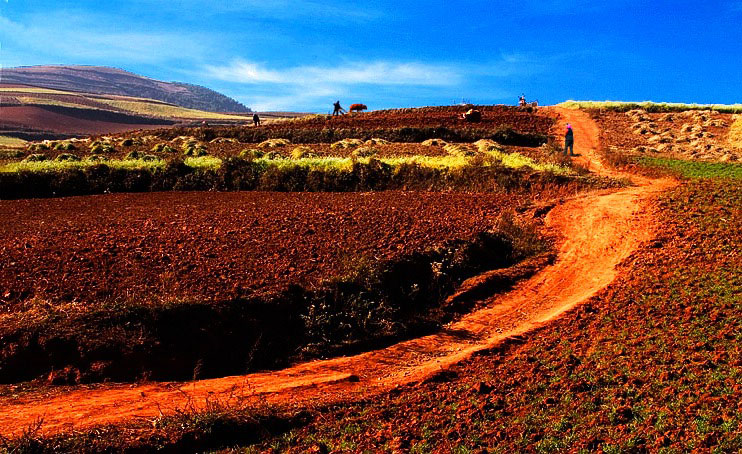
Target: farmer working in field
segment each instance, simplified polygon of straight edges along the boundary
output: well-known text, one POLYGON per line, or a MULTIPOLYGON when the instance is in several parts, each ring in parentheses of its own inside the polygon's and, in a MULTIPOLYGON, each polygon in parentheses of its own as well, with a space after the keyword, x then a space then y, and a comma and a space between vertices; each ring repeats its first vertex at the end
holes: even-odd
POLYGON ((568 123, 566 127, 565 140, 564 150, 564 154, 574 156, 574 138, 573 131, 571 126, 572 125, 568 123), (569 154, 568 152, 569 149, 569 154))
POLYGON ((332 105, 334 106, 333 115, 339 115, 342 113, 344 113, 344 109, 341 106, 339 100, 332 105))
POLYGON ((253 116, 253 120, 254 126, 260 126, 260 119, 257 113, 256 112, 253 116))

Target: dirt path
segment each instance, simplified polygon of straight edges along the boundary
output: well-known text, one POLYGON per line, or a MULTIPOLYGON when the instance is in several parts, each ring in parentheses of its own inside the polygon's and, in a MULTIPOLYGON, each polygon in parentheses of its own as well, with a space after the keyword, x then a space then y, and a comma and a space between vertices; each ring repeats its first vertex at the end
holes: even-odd
MULTIPOLYGON (((507 294, 491 300, 485 308, 467 315, 438 333, 400 343, 385 349, 352 356, 302 364, 280 371, 181 383, 161 383, 138 385, 108 385, 92 389, 81 387, 56 395, 44 396, 30 395, 15 399, 0 398, 0 426, 4 435, 17 434, 40 417, 45 421, 41 432, 50 433, 167 414, 179 408, 202 408, 208 400, 230 401, 252 399, 273 403, 299 406, 357 398, 387 391, 400 385, 423 380, 483 349, 492 348, 511 336, 520 335, 550 320, 589 298, 610 283, 616 275, 615 267, 641 244, 652 237, 655 227, 651 218, 650 202, 655 194, 675 184, 670 180, 635 179, 636 186, 616 191, 606 191, 579 196, 554 208, 546 218, 547 226, 563 238, 557 261, 507 294)), ((575 131, 575 151, 579 154, 577 160, 598 174, 628 177, 607 170, 601 165, 596 153, 598 146, 598 128, 585 112, 551 108, 563 117, 559 129, 569 120, 575 131)))

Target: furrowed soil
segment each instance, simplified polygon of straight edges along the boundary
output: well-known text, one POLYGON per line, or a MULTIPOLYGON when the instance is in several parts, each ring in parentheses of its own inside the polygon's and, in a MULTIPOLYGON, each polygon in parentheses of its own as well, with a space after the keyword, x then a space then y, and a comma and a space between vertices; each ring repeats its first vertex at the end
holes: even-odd
POLYGON ((350 272, 352 263, 387 261, 438 247, 454 240, 470 241, 479 233, 494 229, 501 212, 527 204, 526 198, 499 194, 479 194, 389 191, 372 193, 334 193, 188 192, 107 195, 50 199, 0 201, 0 289, 0 306, 4 313, 31 309, 42 301, 53 305, 71 303, 81 306, 110 302, 213 301, 277 294, 296 284, 312 289, 326 280, 350 272))
MULTIPOLYGON (((7 396, 0 399, 0 425, 6 434, 18 434, 39 418, 44 416, 43 434, 129 421, 135 418, 151 418, 172 413, 178 409, 204 410, 216 398, 259 401, 278 405, 303 406, 370 398, 407 384, 446 380, 447 369, 479 352, 495 348, 507 340, 518 342, 519 336, 541 326, 568 310, 586 301, 613 281, 617 273, 616 267, 641 245, 654 237, 658 228, 652 217, 652 203, 658 193, 674 186, 673 180, 637 179, 635 186, 615 191, 606 191, 575 197, 556 206, 545 218, 548 229, 561 238, 557 261, 504 296, 486 301, 483 308, 463 317, 437 333, 397 344, 391 347, 354 356, 310 362, 275 372, 178 383, 160 383, 124 386, 104 385, 91 389, 82 387, 56 390, 47 395, 32 392, 15 397, 7 396)), ((597 157, 599 130, 585 112, 554 109, 561 116, 558 128, 568 121, 575 127, 578 159, 599 174, 625 176, 604 170, 597 157)))

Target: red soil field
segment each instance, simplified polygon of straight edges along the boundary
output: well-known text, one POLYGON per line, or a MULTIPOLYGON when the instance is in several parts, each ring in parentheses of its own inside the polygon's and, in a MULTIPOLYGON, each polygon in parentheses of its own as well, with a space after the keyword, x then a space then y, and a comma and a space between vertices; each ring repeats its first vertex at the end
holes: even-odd
POLYGON ((309 119, 292 122, 279 122, 264 126, 269 129, 283 129, 289 127, 293 129, 352 128, 373 129, 408 127, 433 128, 442 127, 467 127, 487 129, 497 129, 501 127, 508 127, 526 133, 536 133, 547 134, 554 121, 549 116, 520 110, 514 107, 502 106, 485 106, 477 107, 482 113, 482 121, 477 123, 466 122, 461 115, 472 107, 466 106, 445 106, 372 111, 367 113, 356 113, 339 116, 320 116, 309 119))
POLYGON ((290 284, 315 285, 342 272, 348 262, 357 259, 384 260, 437 246, 454 239, 467 239, 492 227, 504 207, 512 207, 524 201, 510 196, 487 194, 394 192, 368 193, 199 193, 122 194, 54 199, 0 201, 0 302, 6 311, 22 309, 22 302, 35 298, 56 302, 97 302, 118 300, 181 299, 217 300, 249 294, 266 294, 284 289, 290 284))
POLYGON ((115 133, 129 131, 136 129, 148 129, 164 127, 162 125, 153 124, 142 117, 127 116, 131 123, 100 121, 91 118, 96 115, 96 111, 84 111, 80 109, 45 108, 33 106, 3 106, 3 114, 0 120, 0 130, 25 130, 29 128, 52 133, 75 134, 96 134, 115 133), (75 111, 84 112, 87 118, 82 118, 68 113, 75 111), (142 121, 136 124, 137 119, 142 121))

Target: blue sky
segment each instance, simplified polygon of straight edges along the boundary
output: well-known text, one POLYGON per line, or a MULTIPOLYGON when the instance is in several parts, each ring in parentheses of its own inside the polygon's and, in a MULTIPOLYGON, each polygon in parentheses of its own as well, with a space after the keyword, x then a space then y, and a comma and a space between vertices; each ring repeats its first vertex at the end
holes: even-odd
POLYGON ((76 64, 114 66, 157 79, 201 84, 220 91, 257 110, 328 111, 336 98, 346 105, 362 101, 372 109, 447 104, 465 100, 476 103, 515 103, 520 92, 547 105, 569 99, 609 99, 725 103, 742 102, 742 0, 715 1, 555 0, 447 0, 411 1, 261 0, 141 0, 99 1, 0 0, 0 62, 3 67, 44 64, 76 64))

